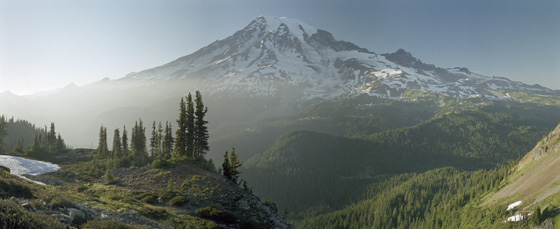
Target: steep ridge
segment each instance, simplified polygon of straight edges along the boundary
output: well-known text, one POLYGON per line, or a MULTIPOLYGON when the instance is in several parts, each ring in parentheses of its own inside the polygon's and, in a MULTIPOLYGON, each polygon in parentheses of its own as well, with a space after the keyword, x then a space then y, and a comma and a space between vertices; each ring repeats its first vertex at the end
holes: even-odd
POLYGON ((491 198, 489 202, 498 201, 503 198, 507 199, 516 198, 514 201, 520 201, 525 202, 523 206, 528 207, 543 200, 552 195, 560 192, 560 131, 560 124, 548 135, 543 138, 527 155, 523 157, 516 168, 515 172, 510 178, 510 183, 504 187, 491 198))

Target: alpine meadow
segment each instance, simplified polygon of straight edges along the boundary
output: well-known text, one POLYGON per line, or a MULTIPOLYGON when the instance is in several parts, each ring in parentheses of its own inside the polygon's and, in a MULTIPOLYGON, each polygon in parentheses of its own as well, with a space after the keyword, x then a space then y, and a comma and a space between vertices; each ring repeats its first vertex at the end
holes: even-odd
MULTIPOLYGON (((0 228, 559 228, 560 222, 560 85, 556 84, 559 73, 542 68, 544 59, 560 60, 560 52, 535 60, 526 52, 499 58, 483 57, 472 63, 460 63, 474 53, 480 35, 493 44, 495 55, 503 54, 503 48, 529 50, 515 42, 527 42, 532 49, 539 49, 559 25, 548 21, 539 28, 541 16, 554 22, 559 17, 542 15, 531 18, 519 25, 548 31, 543 36, 529 39, 515 38, 500 43, 493 40, 500 33, 509 33, 501 20, 483 21, 489 13, 476 7, 497 7, 495 14, 509 18, 512 13, 525 8, 530 17, 539 9, 547 10, 560 9, 560 4, 547 1, 532 3, 476 0, 468 4, 428 0, 426 6, 408 1, 339 4, 329 0, 322 7, 305 0, 299 5, 291 1, 270 3, 268 7, 253 1, 241 2, 232 9, 230 1, 183 2, 118 1, 105 11, 97 8, 99 3, 79 3, 62 0, 53 2, 66 22, 57 27, 48 27, 50 36, 71 28, 81 31, 80 24, 96 33, 124 30, 96 43, 108 62, 142 40, 161 36, 174 45, 181 44, 166 32, 179 36, 185 29, 193 38, 219 31, 220 37, 193 52, 161 65, 150 61, 153 67, 114 78, 101 76, 80 86, 69 80, 63 88, 23 95, 6 90, 0 95, 0 228), (513 79, 478 70, 490 65, 499 69, 520 59, 537 66, 531 70, 535 77, 522 73, 513 79), (259 10, 299 16, 311 23, 291 17, 255 16, 234 30, 219 30, 245 17, 224 9, 259 10), (452 27, 451 32, 474 45, 450 54, 445 31, 452 27), (376 52, 357 44, 369 44, 356 31, 388 49, 391 43, 400 47, 388 52, 376 52), (332 25, 333 33, 310 24, 321 20, 331 24, 340 16, 349 17, 332 25), (117 35, 141 29, 145 35, 120 39, 117 35), (470 67, 444 67, 455 60, 460 65, 476 65, 477 71, 470 67), (456 10, 462 7, 469 12, 481 12, 478 19, 456 10), (442 29, 430 39, 424 39, 429 29, 442 29), (384 27, 373 33, 359 24, 384 27), (121 49, 104 48, 108 41, 117 42, 121 49), (388 18, 383 7, 400 9, 388 18), (91 4, 92 13, 77 15, 85 6, 91 4), (369 11, 358 9, 360 4, 379 7, 369 11), (203 14, 204 20, 177 20, 203 14), (481 32, 476 36, 462 34, 461 25, 468 32, 481 32), (421 46, 442 45, 427 52, 421 46), (477 23, 487 23, 490 29, 476 28, 477 23), (543 86, 534 83, 537 79, 549 82, 543 86), (340 11, 354 8, 356 15, 340 11), (137 19, 140 11, 150 19, 137 19), (408 22, 412 27, 397 29, 408 22), (114 24, 98 22, 114 19, 114 24), (332 11, 333 20, 324 16, 332 11), (200 30, 189 30, 194 23, 200 30)), ((84 76, 72 74, 76 81, 97 68, 80 68, 80 58, 94 58, 93 48, 64 66, 81 69, 84 76)), ((32 1, 29 10, 8 1, 2 1, 0 11, 38 12, 39 3, 32 1)), ((16 76, 16 58, 3 64, 2 78, 7 86, 16 76)), ((5 22, 7 35, 0 43, 8 51, 16 30, 9 29, 16 17, 7 14, 5 22)), ((68 53, 74 43, 67 42, 68 48, 44 53, 54 63, 68 53)), ((41 20, 30 18, 22 21, 22 31, 33 31, 26 26, 41 20)), ((67 33, 79 43, 91 39, 72 33, 67 33)), ((57 43, 41 37, 43 44, 57 43)), ((548 49, 559 50, 557 42, 548 49)), ((1 60, 13 58, 8 53, 1 60)))

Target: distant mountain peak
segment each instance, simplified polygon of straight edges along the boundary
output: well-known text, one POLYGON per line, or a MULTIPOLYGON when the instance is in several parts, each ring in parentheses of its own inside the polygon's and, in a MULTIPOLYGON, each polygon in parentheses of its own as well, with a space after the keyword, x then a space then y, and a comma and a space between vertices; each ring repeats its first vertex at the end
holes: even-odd
POLYGON ((289 30, 295 35, 303 40, 305 34, 311 35, 317 32, 316 28, 305 23, 297 19, 286 17, 261 16, 260 16, 259 16, 250 23, 244 30, 256 28, 260 28, 264 30, 272 33, 276 33, 279 31, 284 31, 289 30))
POLYGON ((350 42, 338 40, 328 31, 316 28, 297 19, 286 17, 259 16, 242 29, 227 38, 214 42, 192 54, 180 58, 165 65, 137 73, 130 73, 120 85, 142 86, 169 80, 176 80, 200 83, 196 86, 213 94, 240 94, 244 96, 276 96, 289 97, 301 104, 311 100, 328 100, 347 93, 356 94, 364 94, 391 99, 409 99, 404 95, 408 91, 416 91, 432 93, 453 97, 466 98, 500 99, 512 100, 511 96, 505 91, 518 91, 560 96, 560 93, 544 88, 533 87, 506 79, 496 79, 473 73, 465 68, 442 68, 432 64, 426 64, 404 49, 399 49, 393 53, 379 55, 350 42))

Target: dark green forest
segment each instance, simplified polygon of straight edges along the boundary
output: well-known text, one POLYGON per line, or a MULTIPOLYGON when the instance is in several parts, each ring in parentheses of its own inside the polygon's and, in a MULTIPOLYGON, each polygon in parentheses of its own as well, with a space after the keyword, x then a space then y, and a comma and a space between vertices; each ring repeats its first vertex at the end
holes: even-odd
MULTIPOLYGON (((364 117, 353 127, 347 122, 350 117, 342 115, 341 123, 334 120, 341 115, 336 110, 350 107, 343 103, 319 104, 315 109, 326 111, 314 113, 320 118, 303 121, 302 125, 328 120, 329 125, 340 132, 317 130, 295 130, 279 137, 269 149, 252 157, 244 165, 241 176, 253 186, 255 193, 277 203, 280 211, 284 211, 297 226, 304 228, 361 228, 365 227, 384 228, 398 227, 409 228, 448 228, 466 223, 472 226, 486 214, 496 214, 481 225, 492 225, 504 219, 503 208, 496 206, 483 208, 472 201, 478 201, 486 194, 497 188, 507 174, 508 168, 533 148, 560 120, 560 111, 559 107, 530 104, 508 103, 481 104, 470 106, 460 105, 455 102, 437 109, 420 102, 407 106, 402 102, 390 102, 375 108, 363 108, 365 113, 386 108, 396 114, 422 110, 421 114, 432 117, 413 120, 408 115, 384 116, 378 114, 369 117, 371 122, 366 122, 364 117), (412 120, 400 127, 391 126, 381 127, 381 124, 406 119, 412 120), (404 201, 395 195, 404 195, 412 189, 419 198, 404 201), (463 222, 456 218, 446 218, 448 213, 466 217, 463 222), (484 215, 467 214, 465 208, 474 209, 484 215), (371 212, 375 212, 380 215, 374 219, 371 212), (455 203, 444 206, 434 203, 455 203), (327 113, 329 105, 333 113, 327 113)), ((299 114, 299 121, 308 114, 304 111, 299 114)), ((297 123, 295 117, 284 121, 297 123)))

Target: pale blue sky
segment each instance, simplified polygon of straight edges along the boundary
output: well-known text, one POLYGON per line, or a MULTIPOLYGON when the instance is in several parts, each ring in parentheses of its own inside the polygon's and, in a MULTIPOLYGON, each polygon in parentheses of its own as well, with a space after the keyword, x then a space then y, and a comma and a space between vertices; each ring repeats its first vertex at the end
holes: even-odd
POLYGON ((478 73, 491 76, 501 76, 531 84, 537 84, 560 90, 560 0, 383 0, 375 1, 353 0, 348 1, 302 0, 277 1, 265 0, 238 1, 230 0, 190 0, 186 1, 122 0, 0 0, 0 91, 10 90, 18 95, 62 87, 72 82, 81 85, 99 80, 106 77, 113 79, 124 77, 128 73, 161 65, 193 52, 214 41, 225 38, 248 24, 259 15, 286 16, 299 19, 313 26, 331 32, 336 39, 349 41, 378 53, 393 52, 402 47, 424 62, 446 67, 464 66, 478 73))

